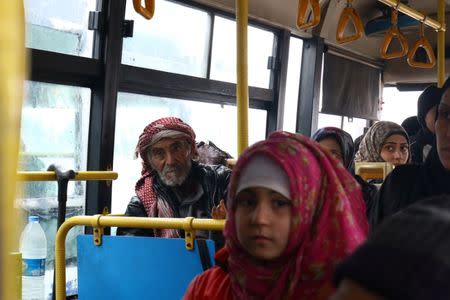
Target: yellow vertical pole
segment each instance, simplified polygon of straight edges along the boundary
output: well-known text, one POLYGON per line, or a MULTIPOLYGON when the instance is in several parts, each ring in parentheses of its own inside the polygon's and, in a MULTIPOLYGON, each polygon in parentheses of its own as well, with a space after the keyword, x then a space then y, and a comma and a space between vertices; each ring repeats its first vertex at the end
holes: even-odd
POLYGON ((17 227, 14 208, 14 204, 16 187, 15 182, 18 157, 19 142, 20 119, 23 91, 23 83, 25 76, 25 29, 23 1, 8 1, 2 0, 0 4, 0 120, 0 247, 0 299, 17 299, 18 292, 20 296, 18 277, 20 279, 20 271, 17 267, 17 255, 11 254, 17 250, 17 227))
POLYGON ((248 0, 236 0, 236 12, 237 34, 237 86, 236 90, 237 100, 237 123, 238 149, 238 157, 248 145, 248 112, 249 106, 248 83, 248 54, 247 47, 248 41, 247 37, 248 19, 248 0))
MULTIPOLYGON (((438 86, 441 87, 444 83, 446 78, 445 77, 445 31, 443 30, 439 30, 438 33, 438 60, 437 58, 438 64, 438 86)), ((442 24, 441 29, 445 29, 445 1, 443 0, 438 0, 438 21, 442 24)))

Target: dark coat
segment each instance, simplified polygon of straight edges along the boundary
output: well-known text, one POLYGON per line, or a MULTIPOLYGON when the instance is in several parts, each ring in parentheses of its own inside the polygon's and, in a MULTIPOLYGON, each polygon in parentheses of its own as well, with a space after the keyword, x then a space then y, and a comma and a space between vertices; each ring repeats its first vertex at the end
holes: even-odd
POLYGON ((414 203, 427 197, 441 195, 445 194, 450 195, 450 171, 445 169, 439 159, 436 148, 437 147, 433 147, 424 164, 398 166, 389 174, 378 192, 374 201, 369 209, 369 219, 372 229, 379 224, 382 220, 391 215, 414 203))
POLYGON ((354 177, 359 184, 360 184, 365 204, 366 204, 366 214, 369 219, 369 215, 370 211, 369 209, 372 205, 372 201, 373 202, 376 196, 377 191, 378 191, 377 187, 373 184, 369 183, 363 179, 363 178, 358 175, 354 175, 354 177))
MULTIPOLYGON (((171 188, 162 183, 158 176, 155 174, 153 187, 158 196, 158 201, 162 200, 167 202, 174 212, 174 216, 182 218, 190 216, 197 217, 201 214, 204 218, 211 218, 212 207, 218 205, 221 199, 226 200, 228 184, 232 170, 220 165, 205 165, 193 162, 191 172, 189 176, 192 176, 195 181, 201 184, 204 192, 203 196, 194 204, 196 208, 188 211, 195 211, 195 215, 184 215, 180 214, 180 204, 171 188)), ((127 216, 148 217, 144 207, 140 199, 134 195, 128 205, 125 214, 127 216)), ((153 230, 149 229, 129 228, 117 228, 117 235, 127 235, 150 236, 154 236, 153 230)), ((212 238, 216 240, 214 232, 212 238)))
POLYGON ((420 129, 417 134, 412 137, 411 140, 410 152, 411 154, 411 162, 416 163, 422 164, 426 159, 426 157, 424 157, 424 148, 427 147, 432 147, 432 146, 435 142, 435 135, 428 131, 429 130, 420 129))

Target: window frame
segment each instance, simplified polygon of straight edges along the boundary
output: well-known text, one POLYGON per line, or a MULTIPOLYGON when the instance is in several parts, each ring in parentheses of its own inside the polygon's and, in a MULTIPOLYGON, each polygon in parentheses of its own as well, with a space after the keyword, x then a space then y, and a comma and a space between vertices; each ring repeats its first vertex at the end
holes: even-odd
MULTIPOLYGON (((91 89, 91 111, 88 147, 88 170, 113 170, 113 163, 115 119, 118 92, 127 92, 180 99, 187 98, 197 101, 231 105, 236 105, 236 84, 136 67, 121 64, 123 39, 122 34, 126 5, 131 5, 130 1, 122 0, 98 0, 96 9, 99 14, 99 27, 94 34, 92 58, 80 57, 37 49, 28 49, 31 57, 31 74, 29 80, 41 82, 87 87, 91 89), (107 28, 104 24, 111 24, 107 28)), ((286 36, 290 34, 288 31, 263 24, 249 17, 249 25, 274 32, 273 56, 277 59, 270 78, 270 85, 269 89, 249 87, 249 107, 267 110, 266 134, 277 129, 278 115, 279 108, 283 106, 284 97, 282 88, 285 84, 284 67, 287 71, 287 54, 289 46, 285 44, 286 36)), ((105 207, 111 209, 112 187, 104 182, 89 181, 87 185, 86 198, 86 215, 101 213, 105 207)), ((220 10, 186 0, 172 1, 192 8, 203 10, 212 15, 229 18, 234 18, 234 15, 220 10)), ((210 71, 211 50, 209 51, 207 76, 209 77, 210 71)), ((212 48, 212 35, 214 23, 211 21, 210 48, 212 48)), ((87 228, 86 232, 91 232, 91 228, 87 228)))

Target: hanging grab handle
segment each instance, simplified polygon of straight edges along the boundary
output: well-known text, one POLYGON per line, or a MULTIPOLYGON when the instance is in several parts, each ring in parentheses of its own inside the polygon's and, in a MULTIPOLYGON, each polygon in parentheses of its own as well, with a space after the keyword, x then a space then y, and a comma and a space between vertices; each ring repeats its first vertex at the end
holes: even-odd
POLYGON ((423 23, 421 23, 419 29, 420 35, 419 40, 417 40, 408 54, 407 61, 410 66, 418 68, 433 68, 436 63, 436 58, 433 50, 432 47, 426 38, 425 39, 424 32, 423 23), (416 53, 419 48, 423 48, 426 51, 428 59, 428 62, 424 62, 416 61, 415 59, 416 53))
POLYGON ((319 24, 320 22, 320 7, 319 0, 299 0, 298 12, 297 21, 297 27, 302 30, 305 29, 311 28, 319 24), (308 9, 308 4, 311 4, 313 18, 311 21, 307 22, 305 21, 306 15, 306 13, 308 9))
POLYGON ((142 6, 141 1, 142 0, 133 0, 133 4, 135 11, 141 15, 145 18, 149 20, 153 17, 155 8, 155 5, 154 0, 145 0, 145 7, 142 6))
POLYGON ((363 31, 364 31, 362 22, 360 17, 358 13, 351 5, 352 0, 347 0, 347 6, 342 12, 340 16, 336 33, 336 41, 340 44, 351 42, 360 39, 363 35, 363 31), (345 36, 345 29, 350 21, 351 21, 355 29, 355 33, 350 36, 345 36))
POLYGON ((392 25, 386 33, 383 43, 382 47, 380 49, 380 53, 382 58, 389 59, 399 58, 405 56, 408 52, 409 47, 406 39, 404 35, 400 31, 397 26, 398 12, 393 9, 391 15, 391 21, 392 25), (388 53, 388 49, 391 43, 394 38, 397 38, 400 43, 401 50, 388 53))

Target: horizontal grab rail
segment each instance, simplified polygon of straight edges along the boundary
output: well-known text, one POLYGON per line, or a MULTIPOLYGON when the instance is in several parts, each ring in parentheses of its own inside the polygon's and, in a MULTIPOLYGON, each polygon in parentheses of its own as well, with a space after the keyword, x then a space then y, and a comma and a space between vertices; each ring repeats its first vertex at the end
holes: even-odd
POLYGON ((411 17, 421 22, 437 31, 446 31, 446 27, 445 23, 442 23, 433 19, 414 9, 403 3, 398 0, 376 0, 378 1, 397 10, 402 13, 411 17))
MULTIPOLYGON (((75 178, 70 180, 78 181, 88 180, 116 180, 118 177, 118 173, 110 171, 80 171, 76 173, 75 178)), ((17 181, 56 181, 57 177, 56 172, 52 171, 48 171, 38 172, 31 171, 27 172, 17 172, 17 181)))
POLYGON ((197 230, 223 230, 225 224, 225 220, 206 219, 197 219, 192 217, 182 218, 159 218, 137 217, 125 217, 105 215, 96 215, 92 216, 77 216, 67 219, 58 230, 55 239, 55 266, 56 280, 55 284, 56 288, 56 300, 66 300, 66 292, 65 285, 66 281, 65 258, 65 242, 68 231, 73 227, 78 225, 91 226, 97 229, 94 232, 103 227, 135 227, 144 228, 167 229, 182 229, 187 232, 197 230))

